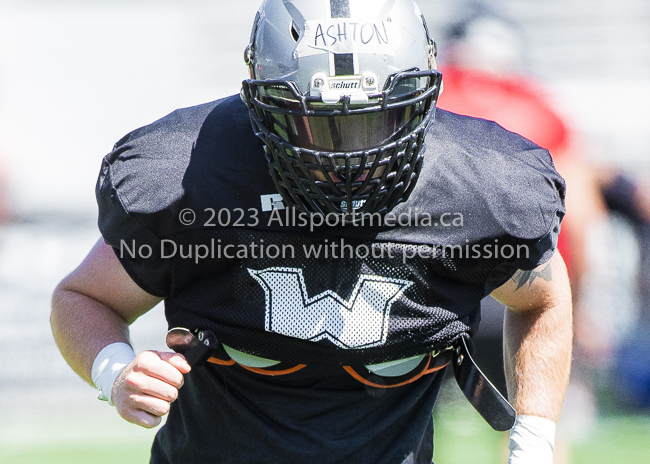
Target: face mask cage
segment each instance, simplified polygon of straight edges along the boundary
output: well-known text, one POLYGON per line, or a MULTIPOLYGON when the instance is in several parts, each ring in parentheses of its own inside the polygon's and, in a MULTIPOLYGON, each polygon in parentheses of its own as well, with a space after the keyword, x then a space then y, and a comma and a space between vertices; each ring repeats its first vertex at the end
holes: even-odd
POLYGON ((425 134, 433 118, 442 75, 434 70, 409 70, 390 76, 382 93, 368 95, 368 103, 354 104, 349 96, 342 96, 339 104, 325 104, 319 96, 302 96, 294 83, 281 80, 244 81, 243 88, 255 132, 264 142, 271 175, 278 191, 286 202, 304 212, 324 214, 334 213, 347 215, 349 220, 361 213, 385 213, 407 199, 414 187, 421 169, 425 134))

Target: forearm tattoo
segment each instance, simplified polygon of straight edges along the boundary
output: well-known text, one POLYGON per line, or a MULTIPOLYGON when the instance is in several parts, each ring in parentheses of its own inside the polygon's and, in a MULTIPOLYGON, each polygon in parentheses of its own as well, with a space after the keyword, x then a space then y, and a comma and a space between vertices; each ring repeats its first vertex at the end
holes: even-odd
POLYGON ((552 281, 552 268, 549 262, 541 271, 534 270, 526 271, 520 270, 515 273, 511 279, 517 284, 517 289, 516 287, 515 292, 527 284, 529 288, 537 277, 541 278, 547 281, 552 281))

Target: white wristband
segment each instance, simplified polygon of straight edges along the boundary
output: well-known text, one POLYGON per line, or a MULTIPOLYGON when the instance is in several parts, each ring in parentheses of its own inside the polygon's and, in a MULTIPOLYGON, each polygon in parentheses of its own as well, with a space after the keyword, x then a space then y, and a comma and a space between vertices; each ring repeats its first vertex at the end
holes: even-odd
POLYGON ((92 381, 99 391, 99 399, 108 401, 109 405, 114 406, 111 398, 113 385, 116 379, 126 366, 132 362, 135 357, 134 349, 126 343, 119 342, 110 344, 103 348, 98 354, 93 363, 91 374, 92 381))
POLYGON ((510 450, 509 464, 553 464, 554 441, 556 430, 556 423, 550 419, 529 415, 518 415, 514 425, 510 432, 509 446, 510 450))

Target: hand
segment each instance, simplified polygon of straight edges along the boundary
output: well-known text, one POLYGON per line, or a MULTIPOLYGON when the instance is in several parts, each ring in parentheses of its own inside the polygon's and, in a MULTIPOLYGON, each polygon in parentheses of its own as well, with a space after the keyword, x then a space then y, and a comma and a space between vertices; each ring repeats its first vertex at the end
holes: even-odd
POLYGON ((179 354, 167 352, 146 351, 139 354, 122 372, 117 378, 113 385, 112 394, 112 400, 119 414, 127 421, 146 428, 152 428, 160 424, 162 417, 169 412, 170 404, 178 398, 178 391, 183 385, 183 374, 190 372, 191 368, 183 356, 179 354))

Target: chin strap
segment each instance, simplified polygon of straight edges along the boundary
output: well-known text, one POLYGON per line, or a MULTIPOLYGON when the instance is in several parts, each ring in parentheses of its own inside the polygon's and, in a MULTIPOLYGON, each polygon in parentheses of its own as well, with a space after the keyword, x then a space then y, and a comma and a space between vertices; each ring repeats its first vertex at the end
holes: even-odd
POLYGON ((469 337, 461 337, 455 348, 455 358, 453 362, 453 368, 456 380, 465 397, 492 428, 498 431, 506 431, 511 429, 515 423, 516 413, 514 409, 489 380, 485 376, 477 366, 471 355, 473 351, 473 343, 469 337))

